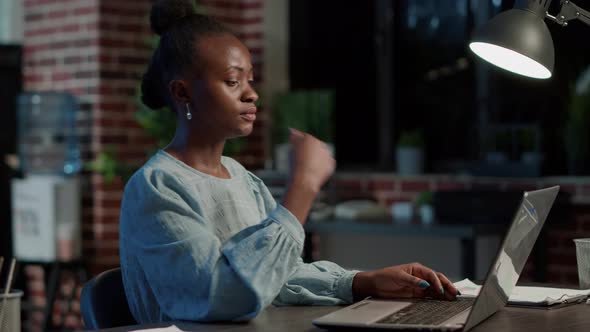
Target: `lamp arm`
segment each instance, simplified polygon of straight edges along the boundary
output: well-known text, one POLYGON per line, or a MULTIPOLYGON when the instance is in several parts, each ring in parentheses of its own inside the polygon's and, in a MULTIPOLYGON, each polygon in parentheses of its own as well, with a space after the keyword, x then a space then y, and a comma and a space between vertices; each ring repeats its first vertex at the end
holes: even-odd
POLYGON ((564 27, 568 25, 568 21, 572 20, 577 19, 589 25, 590 25, 590 12, 581 8, 569 0, 561 0, 561 8, 559 13, 557 16, 553 16, 546 12, 546 17, 564 27))

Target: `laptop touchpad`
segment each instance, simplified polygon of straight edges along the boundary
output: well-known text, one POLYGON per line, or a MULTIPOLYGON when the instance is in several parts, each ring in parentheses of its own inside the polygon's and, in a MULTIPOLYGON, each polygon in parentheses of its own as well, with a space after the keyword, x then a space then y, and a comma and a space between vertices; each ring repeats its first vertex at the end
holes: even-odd
POLYGON ((404 308, 414 302, 408 301, 397 301, 375 300, 372 299, 359 302, 325 316, 317 320, 317 323, 339 323, 337 325, 349 323, 371 323, 377 320, 404 308))

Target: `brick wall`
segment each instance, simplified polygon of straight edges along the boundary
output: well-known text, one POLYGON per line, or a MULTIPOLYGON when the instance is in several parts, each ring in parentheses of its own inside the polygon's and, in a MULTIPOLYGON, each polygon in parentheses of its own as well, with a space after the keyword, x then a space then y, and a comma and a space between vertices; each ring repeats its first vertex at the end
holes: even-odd
MULTIPOLYGON (((153 35, 149 30, 148 16, 151 0, 24 0, 24 20, 23 62, 24 87, 26 91, 63 91, 72 93, 78 98, 80 109, 77 115, 78 128, 81 135, 83 160, 90 161, 99 153, 114 146, 120 159, 129 162, 139 164, 145 162, 147 151, 154 147, 154 142, 145 135, 133 118, 137 108, 135 97, 136 89, 152 51, 146 40, 153 35)), ((82 205, 83 255, 90 276, 119 264, 118 247, 118 218, 123 185, 120 179, 108 184, 100 175, 84 173, 82 205)), ((249 0, 217 1, 202 1, 200 8, 228 25, 251 49, 257 82, 262 80, 262 18, 263 0, 249 0)), ((80 286, 72 276, 64 274, 51 317, 54 326, 72 328, 81 327, 78 302, 69 303, 63 299, 79 294, 80 286)), ((257 168, 262 166, 267 155, 266 128, 267 119, 263 110, 254 131, 238 158, 246 167, 257 168)), ((41 308, 46 305, 44 281, 48 277, 42 267, 28 266, 25 271, 31 303, 41 308)), ((43 312, 30 313, 24 328, 33 331, 42 330, 43 312)))
MULTIPOLYGON (((100 64, 99 55, 99 0, 76 1, 56 0, 24 0, 23 80, 25 91, 65 91, 73 93, 78 99, 80 106, 76 117, 82 144, 81 149, 83 159, 90 160, 96 151, 91 144, 93 133, 93 118, 98 110, 99 96, 99 76, 92 74, 99 71, 100 64)), ((31 303, 41 309, 47 304, 45 299, 46 291, 44 281, 47 277, 44 270, 37 266, 26 266, 24 273, 28 280, 28 291, 31 303)), ((94 218, 92 206, 94 198, 90 181, 86 177, 83 182, 82 215, 85 247, 90 243, 89 230, 92 230, 94 218)), ((27 314, 28 321, 23 324, 23 330, 38 331, 43 329, 44 314, 41 310, 27 314)), ((80 326, 79 314, 77 319, 71 322, 70 327, 80 326)))

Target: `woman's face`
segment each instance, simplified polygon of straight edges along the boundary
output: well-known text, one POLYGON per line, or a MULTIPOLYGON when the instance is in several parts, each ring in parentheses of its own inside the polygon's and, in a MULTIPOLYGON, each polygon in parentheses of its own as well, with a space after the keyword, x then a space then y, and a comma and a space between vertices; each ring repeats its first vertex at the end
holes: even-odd
POLYGON ((198 68, 192 69, 195 74, 189 84, 191 105, 193 113, 192 125, 198 127, 199 131, 225 139, 248 135, 252 132, 257 110, 255 103, 259 97, 252 87, 253 79, 253 70, 249 51, 237 38, 229 34, 215 34, 201 39, 195 47, 198 55, 194 62, 198 64, 198 68))

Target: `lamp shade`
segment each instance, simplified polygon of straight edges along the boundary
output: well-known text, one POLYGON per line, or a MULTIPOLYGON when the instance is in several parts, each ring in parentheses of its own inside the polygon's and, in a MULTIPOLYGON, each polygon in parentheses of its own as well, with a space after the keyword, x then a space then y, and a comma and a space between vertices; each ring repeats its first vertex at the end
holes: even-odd
POLYGON ((554 48, 552 38, 543 18, 531 11, 524 9, 512 9, 501 13, 490 20, 476 32, 469 46, 472 51, 480 57, 489 62, 508 71, 533 78, 544 79, 551 77, 554 65, 554 48))

